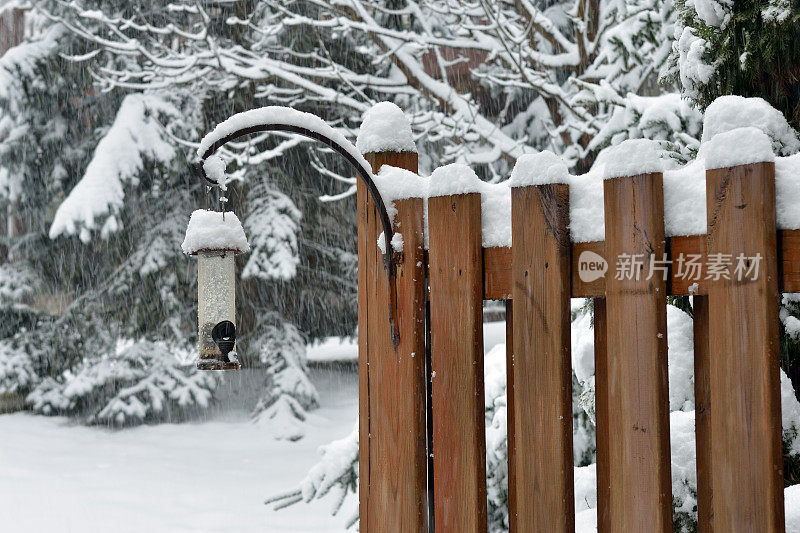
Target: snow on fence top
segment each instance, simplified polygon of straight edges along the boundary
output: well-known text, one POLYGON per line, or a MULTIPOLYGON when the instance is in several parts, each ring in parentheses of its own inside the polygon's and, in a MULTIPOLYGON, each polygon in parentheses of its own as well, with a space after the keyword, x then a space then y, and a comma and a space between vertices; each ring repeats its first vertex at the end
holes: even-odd
POLYGON ((191 255, 203 250, 229 250, 238 253, 248 252, 250 248, 241 223, 237 216, 231 212, 219 212, 200 209, 193 212, 190 218, 182 246, 183 252, 191 255))
POLYGON ((337 143, 364 168, 370 170, 370 166, 356 147, 341 134, 316 115, 281 106, 268 106, 236 114, 220 123, 202 139, 197 150, 198 157, 202 157, 209 148, 219 141, 237 131, 266 124, 300 127, 328 138, 337 143))
POLYGON ((511 239, 511 205, 509 181, 493 184, 482 181, 469 166, 456 163, 437 168, 430 177, 422 177, 410 171, 384 165, 375 178, 375 182, 385 202, 389 216, 393 220, 396 213, 393 201, 409 198, 422 198, 424 207, 425 247, 428 247, 427 214, 428 198, 456 194, 477 193, 481 194, 482 226, 482 245, 486 247, 509 246, 511 239))
POLYGON ((703 139, 696 159, 681 167, 658 157, 657 143, 643 139, 629 140, 601 151, 593 167, 584 175, 570 176, 561 159, 550 152, 523 155, 518 160, 508 181, 494 184, 484 182, 466 165, 453 164, 438 168, 427 178, 408 171, 384 166, 375 181, 393 217, 393 201, 413 197, 424 198, 427 247, 427 198, 437 196, 477 192, 481 194, 483 247, 511 246, 511 187, 552 183, 570 184, 570 233, 573 242, 603 241, 605 237, 604 220, 603 179, 655 172, 663 172, 665 236, 697 235, 706 233, 706 170, 764 161, 775 161, 777 225, 779 229, 800 229, 800 153, 786 157, 776 157, 774 153, 792 153, 800 150, 800 142, 783 118, 763 109, 766 102, 758 98, 724 97, 714 102, 707 113, 703 139), (751 117, 756 127, 741 127, 739 116, 751 117))
POLYGON ((714 169, 759 162, 771 162, 775 160, 770 139, 762 130, 754 127, 743 127, 720 133, 710 139, 704 146, 704 157, 707 168, 714 169))
POLYGON ((524 154, 518 158, 510 176, 510 187, 517 187, 558 183, 563 184, 569 182, 569 173, 566 165, 562 158, 548 150, 540 152, 533 154, 524 154))
POLYGON ((663 172, 664 164, 660 157, 657 143, 647 139, 628 139, 617 145, 609 148, 603 174, 604 179, 609 179, 640 174, 663 172))
POLYGON ((410 123, 401 109, 395 104, 391 102, 380 102, 372 107, 365 113, 356 142, 357 149, 362 153, 389 151, 396 152, 417 152, 414 141, 410 123))
POLYGON ((483 182, 471 168, 463 164, 458 163, 454 163, 436 168, 431 175, 428 191, 428 197, 434 197, 473 193, 481 193, 483 182))

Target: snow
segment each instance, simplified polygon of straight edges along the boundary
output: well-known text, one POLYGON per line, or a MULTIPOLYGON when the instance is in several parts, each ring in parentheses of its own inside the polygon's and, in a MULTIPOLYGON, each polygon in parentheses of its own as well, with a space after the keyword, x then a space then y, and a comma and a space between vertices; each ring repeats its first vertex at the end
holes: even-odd
MULTIPOLYGON (((707 163, 708 142, 702 146, 697 159, 678 169, 664 171, 664 203, 666 236, 673 236, 705 234, 707 230, 706 209, 706 190, 705 175, 707 163)), ((777 226, 779 230, 800 229, 800 154, 788 157, 775 157, 776 208, 777 226)), ((719 161, 733 160, 739 156, 724 155, 719 161)), ((762 151, 761 156, 766 160, 770 160, 766 151, 762 151)), ((751 132, 754 136, 758 137, 757 133, 751 132)))
POLYGON ((251 188, 248 203, 248 213, 244 223, 246 235, 250 235, 251 252, 242 271, 242 279, 256 278, 263 280, 279 280, 288 281, 294 277, 300 262, 298 239, 302 214, 290 198, 278 190, 262 182, 251 188))
POLYGON ((409 198, 427 198, 430 179, 419 175, 411 171, 387 165, 383 165, 374 178, 375 183, 380 192, 382 197, 386 203, 409 198))
POLYGON ((241 224, 237 216, 231 212, 218 212, 199 209, 193 212, 190 218, 185 238, 181 246, 184 253, 189 254, 194 254, 202 250, 230 250, 240 253, 249 251, 250 247, 241 224))
POLYGON ((665 232, 667 236, 671 236, 705 234, 707 226, 706 213, 706 171, 704 159, 699 158, 677 169, 667 170, 663 173, 664 212, 665 220, 665 232))
MULTIPOLYGON (((403 238, 402 234, 398 232, 394 232, 392 235, 391 245, 394 252, 403 252, 403 238)), ((385 236, 382 231, 377 240, 378 247, 382 253, 386 253, 385 236)))
POLYGON ((686 412, 682 411, 674 411, 670 413, 670 442, 672 486, 673 500, 676 511, 691 515, 697 503, 696 498, 696 489, 697 485, 696 470, 695 414, 694 410, 686 412))
POLYGON ((768 135, 772 142, 773 151, 779 155, 790 155, 800 151, 800 142, 795 131, 791 128, 783 114, 761 98, 755 97, 747 98, 735 95, 727 95, 716 98, 708 107, 705 112, 701 142, 705 143, 718 134, 744 127, 756 127, 768 135))
POLYGON ((120 228, 114 215, 124 204, 124 187, 136 184, 146 159, 169 163, 177 153, 158 120, 158 113, 178 115, 179 111, 171 104, 159 96, 145 93, 127 95, 123 101, 113 123, 98 144, 82 178, 57 209, 49 233, 50 239, 79 232, 81 240, 88 243, 91 237, 90 230, 95 229, 99 218, 109 216, 100 232, 104 237, 120 228))
POLYGON ((511 218, 511 200, 509 180, 495 184, 481 182, 482 242, 483 247, 492 247, 511 246, 512 237, 511 218))
POLYGON ((594 359, 594 333, 592 325, 592 317, 591 313, 582 313, 572 321, 571 330, 571 353, 572 367, 576 377, 580 383, 584 383, 593 378, 595 372, 594 359))
POLYGON ((220 123, 202 139, 197 150, 197 155, 201 158, 210 147, 218 141, 237 131, 247 128, 264 125, 279 125, 300 127, 328 138, 339 145, 361 165, 366 171, 371 168, 358 149, 340 133, 329 125, 318 116, 283 106, 268 106, 239 113, 232 116, 220 123))
POLYGON ((628 139, 609 149, 605 163, 603 175, 604 179, 610 179, 648 173, 662 172, 665 167, 660 157, 657 143, 648 139, 628 139))
POLYGON ((667 305, 668 370, 669 396, 670 411, 689 411, 694 409, 694 357, 693 334, 693 320, 687 313, 672 305, 667 305))
POLYGON ((227 184, 229 180, 226 174, 226 168, 227 164, 224 159, 215 154, 208 157, 203 163, 203 168, 208 179, 218 185, 222 191, 227 190, 227 184))
POLYGON ((782 368, 780 374, 781 409, 782 423, 784 441, 788 441, 788 450, 793 455, 800 455, 800 403, 797 399, 794 392, 794 388, 791 381, 782 368))
POLYGON ((800 229, 800 153, 789 157, 779 157, 775 158, 776 202, 777 225, 779 229, 800 229))
POLYGON ((392 151, 393 152, 417 152, 409 121, 401 109, 395 104, 391 102, 381 102, 376 104, 365 113, 356 142, 356 146, 361 153, 392 151))
POLYGON ((698 98, 701 87, 710 81, 715 71, 715 65, 706 63, 704 59, 708 50, 708 42, 697 35, 697 29, 690 27, 684 27, 680 36, 674 45, 679 55, 678 61, 679 75, 683 89, 684 96, 691 98, 698 98))
MULTIPOLYGON (((482 181, 471 168, 462 164, 450 164, 436 169, 429 177, 423 177, 407 170, 386 166, 382 167, 375 178, 375 182, 386 204, 389 217, 393 220, 396 213, 393 201, 409 198, 423 198, 425 233, 425 247, 428 247, 428 197, 473 193, 481 193, 482 227, 482 246, 487 247, 511 246, 511 204, 509 180, 494 184, 482 181)), ((379 238, 379 247, 383 251, 382 238, 379 238)))
POLYGON ((716 169, 766 161, 771 162, 775 160, 769 137, 760 129, 753 127, 743 127, 717 134, 705 143, 703 152, 707 169, 716 169))
MULTIPOLYGON (((736 96, 725 96, 717 99, 709 107, 704 118, 703 139, 696 158, 678 169, 662 159, 665 225, 666 237, 705 234, 707 230, 706 209, 706 170, 761 161, 775 161, 777 229, 800 229, 800 154, 776 158, 773 153, 792 153, 800 150, 800 141, 781 114, 760 98, 744 98, 736 96)), ((639 162, 633 151, 622 148, 627 143, 638 143, 643 140, 633 140, 602 150, 590 171, 583 175, 570 177, 570 229, 572 242, 604 241, 604 219, 603 188, 599 178, 647 171, 647 166, 639 162)), ((645 148, 651 159, 655 152, 645 148)))
MULTIPOLYGON (((40 34, 6 50, 0 57, 0 98, 13 100, 15 96, 12 91, 23 90, 19 83, 22 78, 33 76, 39 62, 57 50, 59 46, 59 40, 66 32, 66 28, 60 25, 53 25, 40 34)), ((1 11, 6 6, 0 6, 1 11)))
POLYGON ((248 411, 233 403, 211 420, 197 423, 165 424, 115 431, 73 425, 66 419, 21 414, 0 415, 0 514, 3 518, 3 530, 10 533, 79 531, 89 533, 114 531, 120 533, 147 531, 156 533, 201 532, 341 532, 357 510, 357 499, 349 495, 339 516, 330 516, 330 500, 300 504, 278 512, 263 504, 265 499, 296 487, 319 458, 318 448, 349 434, 357 417, 357 375, 332 374, 319 382, 324 406, 308 416, 306 437, 298 442, 276 441, 270 432, 249 421, 248 411))
MULTIPOLYGON (((358 509, 355 496, 345 495, 344 508, 336 517, 329 514, 342 492, 337 480, 352 473, 358 448, 354 423, 357 416, 357 374, 326 371, 326 380, 322 384, 318 373, 314 378, 320 390, 322 408, 308 415, 305 438, 293 443, 275 440, 270 432, 246 419, 247 408, 237 412, 235 403, 224 406, 214 419, 196 423, 166 424, 114 431, 76 426, 65 419, 15 414, 0 417, 0 514, 8 531, 66 531, 171 531, 340 531, 358 509), (307 501, 278 512, 263 504, 265 499, 295 490, 307 501), (47 502, 48 512, 30 512, 43 501, 47 502), (330 488, 332 494, 320 501, 320 495, 330 488), (220 453, 223 460, 208 460, 220 453)), ((670 413, 671 464, 673 497, 679 511, 691 514, 696 502, 696 452, 694 434, 695 413, 690 409, 670 413)), ((495 415, 487 429, 487 452, 504 458, 503 443, 506 435, 504 322, 485 324, 485 399, 494 403, 495 415)), ((576 532, 596 532, 596 464, 574 468, 576 532)), ((670 354, 670 404, 673 409, 675 380, 691 390, 691 372, 683 377, 673 374, 676 344, 682 345, 680 358, 690 359, 690 319, 674 307, 668 314, 670 354)), ((800 422, 800 406, 784 373, 780 372, 784 435, 795 433, 800 422)), ((785 490, 787 532, 800 532, 800 484, 785 490)), ((491 489, 508 475, 494 463, 491 489)), ((800 440, 795 438, 789 449, 799 453, 800 440)), ((332 340, 328 345, 332 352, 343 346, 332 340)), ((232 402, 241 402, 232 383, 232 402)), ((357 340, 348 343, 357 351, 357 340)))
POLYGON ((784 490, 785 506, 786 513, 785 522, 785 527, 786 533, 800 533, 800 484, 788 487, 784 490))
POLYGON ((535 154, 524 154, 518 158, 510 176, 510 187, 519 187, 557 183, 562 184, 569 182, 569 173, 567 167, 562 158, 547 149, 543 151, 535 154))
POLYGON ((600 159, 608 150, 603 150, 591 170, 585 174, 572 177, 570 184, 570 233, 572 242, 582 242, 603 241, 605 237, 604 226, 604 196, 602 176, 604 165, 600 159))
POLYGON ((333 337, 328 337, 318 342, 307 347, 307 361, 310 363, 335 362, 353 362, 358 360, 358 339, 350 337, 333 337))
POLYGON ((453 163, 436 168, 431 175, 428 190, 429 197, 438 197, 452 195, 475 193, 481 193, 483 183, 474 171, 469 166, 458 163, 453 163))
POLYGON ((719 1, 715 0, 688 0, 685 4, 689 7, 693 7, 702 21, 708 26, 720 28, 724 28, 730 20, 731 14, 732 0, 726 0, 719 1))

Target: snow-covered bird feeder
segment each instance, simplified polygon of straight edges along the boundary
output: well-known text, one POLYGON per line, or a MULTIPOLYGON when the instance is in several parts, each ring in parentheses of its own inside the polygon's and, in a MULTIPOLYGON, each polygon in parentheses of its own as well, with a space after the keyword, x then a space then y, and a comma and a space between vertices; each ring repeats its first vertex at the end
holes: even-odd
POLYGON ((233 370, 241 368, 236 351, 235 338, 236 332, 235 266, 234 256, 250 250, 242 225, 235 213, 197 210, 192 213, 182 246, 184 253, 198 257, 198 331, 199 359, 196 367, 201 370, 233 370))

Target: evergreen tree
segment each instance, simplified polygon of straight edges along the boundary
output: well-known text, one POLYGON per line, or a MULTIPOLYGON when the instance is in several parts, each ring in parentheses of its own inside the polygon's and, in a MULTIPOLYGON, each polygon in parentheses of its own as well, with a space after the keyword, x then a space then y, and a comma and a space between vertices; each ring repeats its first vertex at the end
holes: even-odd
MULTIPOLYGON (((752 0, 732 2, 727 0, 696 0, 691 2, 676 0, 679 15, 671 57, 663 76, 678 83, 684 95, 704 110, 721 95, 733 95, 762 98, 783 114, 794 129, 800 128, 800 3, 796 0, 752 0)), ((800 391, 800 342, 783 328, 781 332, 782 356, 781 365, 795 386, 795 391, 800 391)), ((798 151, 797 132, 786 126, 787 131, 780 137, 769 131, 777 154, 790 155, 798 151)), ((798 319, 800 310, 795 305, 784 303, 781 311, 785 316, 798 319)), ((772 110, 763 104, 761 115, 767 117, 772 110)))
POLYGON ((675 81, 682 87, 682 92, 703 109, 721 95, 730 94, 763 98, 784 114, 795 129, 800 128, 800 3, 796 0, 746 0, 733 2, 729 0, 676 0, 679 16, 676 32, 676 39, 665 77, 675 81))
MULTIPOLYGON (((38 18, 35 34, 0 59, 0 202, 25 229, 7 242, 12 260, 0 266, 0 312, 4 316, 0 347, 0 391, 41 413, 74 415, 90 423, 127 424, 186 417, 208 405, 218 381, 214 374, 195 372, 191 358, 196 340, 196 263, 179 251, 190 211, 210 202, 193 168, 194 146, 202 134, 233 113, 275 102, 269 94, 256 95, 252 83, 220 86, 198 81, 167 90, 122 87, 109 91, 97 86, 98 69, 136 69, 130 57, 111 55, 98 62, 76 61, 93 55, 89 41, 46 18, 38 18)), ((229 192, 232 207, 242 215, 253 252, 239 259, 240 349, 247 365, 264 368, 264 393, 254 415, 263 420, 266 411, 278 437, 300 438, 305 409, 316 407, 317 395, 305 372, 305 342, 319 336, 352 334, 355 328, 355 207, 352 201, 320 203, 319 198, 339 193, 337 185, 318 171, 320 167, 342 172, 345 165, 330 153, 316 153, 308 165, 310 146, 292 139, 260 137, 222 151, 234 176, 240 180, 229 192)), ((209 23, 219 42, 246 42, 250 37, 237 26, 221 23, 254 7, 242 2, 213 9, 209 23)), ((94 7, 116 8, 122 17, 138 11, 134 5, 102 3, 94 7)), ((169 6, 150 4, 148 15, 164 17, 169 6)), ((102 34, 102 24, 94 23, 91 30, 102 34)))

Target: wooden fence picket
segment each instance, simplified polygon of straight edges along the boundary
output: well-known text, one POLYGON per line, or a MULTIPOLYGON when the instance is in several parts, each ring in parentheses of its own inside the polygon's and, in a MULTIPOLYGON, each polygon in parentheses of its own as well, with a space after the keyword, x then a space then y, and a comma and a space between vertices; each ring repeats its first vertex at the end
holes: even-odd
POLYGON ((720 254, 732 261, 728 268, 729 279, 712 280, 708 287, 709 337, 712 341, 709 346, 711 445, 711 498, 713 502, 713 524, 715 531, 735 532, 756 531, 767 533, 784 531, 783 469, 779 366, 778 265, 775 199, 775 166, 772 161, 706 171, 708 232, 708 253, 710 258, 720 254), (740 256, 748 265, 759 263, 757 275, 738 277, 735 267, 740 256))
MULTIPOLYGON (((399 345, 393 346, 388 325, 388 283, 377 244, 380 227, 372 200, 360 181, 358 185, 359 321, 359 405, 360 435, 359 447, 361 531, 385 531, 389 523, 394 531, 427 531, 425 391, 425 330, 424 326, 425 292, 423 269, 423 202, 419 197, 396 201, 395 230, 403 234, 403 253, 396 256, 396 305, 397 323, 401 332, 399 345)), ((384 163, 417 172, 417 154, 409 152, 383 152, 364 154, 375 173, 384 163)))
POLYGON ((650 260, 663 261, 665 249, 662 173, 650 173, 604 180, 605 232, 605 253, 610 268, 606 280, 607 332, 608 430, 611 437, 609 449, 610 487, 610 523, 612 531, 672 531, 672 498, 670 468, 669 423, 666 322, 666 282, 659 273, 647 280, 650 260), (643 265, 617 275, 617 261, 625 258, 639 257, 643 265))
POLYGON ((574 532, 574 501, 572 427, 572 398, 570 280, 569 185, 556 183, 512 188, 512 294, 514 303, 513 322, 513 358, 508 368, 509 456, 509 493, 514 505, 509 507, 510 525, 513 532, 574 532))
POLYGON ((429 229, 429 279, 430 287, 432 398, 434 467, 434 510, 435 530, 439 533, 479 533, 487 530, 485 427, 482 314, 483 298, 483 274, 481 232, 481 196, 477 193, 430 198, 428 207, 429 229))
POLYGON ((709 312, 707 295, 698 295, 693 297, 694 374, 696 454, 698 533, 709 533, 713 531, 712 521, 713 517, 710 480, 711 468, 711 437, 710 416, 711 412, 710 393, 709 354, 709 312))
POLYGON ((610 482, 609 449, 610 445, 609 420, 607 330, 607 310, 605 298, 594 298, 593 302, 594 314, 593 321, 595 376, 595 424, 596 448, 597 522, 598 533, 610 533, 610 482))

